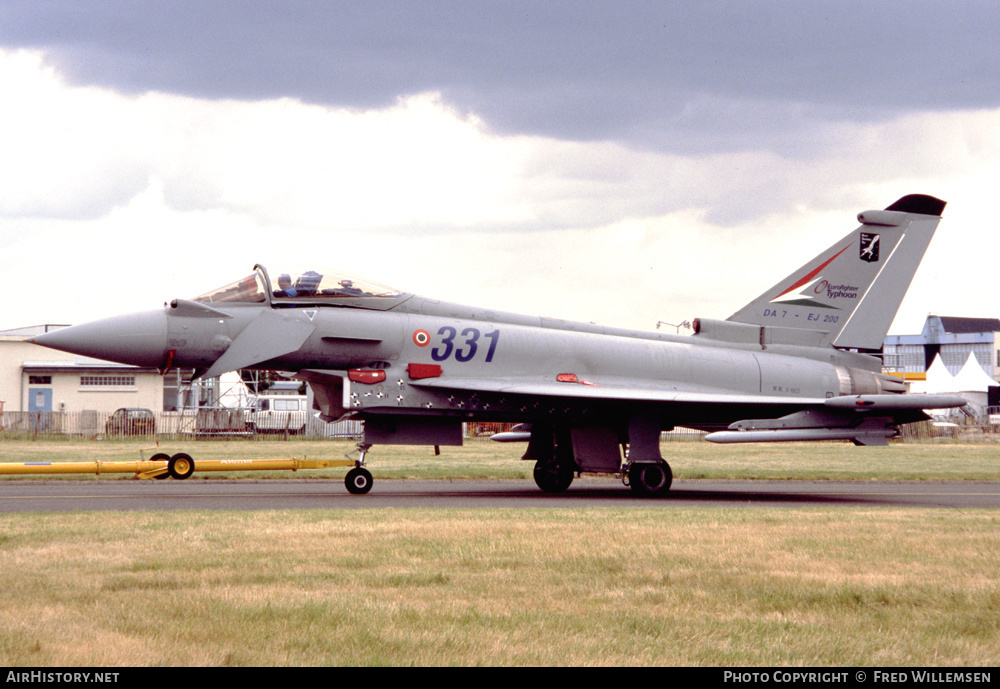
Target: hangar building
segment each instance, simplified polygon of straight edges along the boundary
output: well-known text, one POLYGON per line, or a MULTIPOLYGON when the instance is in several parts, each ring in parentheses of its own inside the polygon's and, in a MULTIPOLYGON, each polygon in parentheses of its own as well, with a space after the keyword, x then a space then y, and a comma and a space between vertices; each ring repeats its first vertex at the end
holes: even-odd
POLYGON ((971 353, 986 374, 995 381, 1000 382, 1000 319, 955 317, 928 315, 922 332, 918 335, 891 335, 886 338, 883 349, 884 365, 888 371, 909 374, 925 374, 937 356, 941 361, 952 375, 958 375, 971 353))

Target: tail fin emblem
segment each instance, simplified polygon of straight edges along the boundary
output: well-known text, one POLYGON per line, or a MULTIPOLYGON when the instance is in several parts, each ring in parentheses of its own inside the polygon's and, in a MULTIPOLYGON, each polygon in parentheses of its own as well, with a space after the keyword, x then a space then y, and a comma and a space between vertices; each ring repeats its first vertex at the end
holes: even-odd
POLYGON ((859 258, 864 261, 871 263, 878 262, 879 258, 880 234, 863 232, 862 231, 860 239, 860 253, 859 258))

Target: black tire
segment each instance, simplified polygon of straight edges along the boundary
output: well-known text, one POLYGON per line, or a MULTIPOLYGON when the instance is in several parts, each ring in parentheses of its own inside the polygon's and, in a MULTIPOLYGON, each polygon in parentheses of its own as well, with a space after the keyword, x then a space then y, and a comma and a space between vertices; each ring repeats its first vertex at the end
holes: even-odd
POLYGON ((561 493, 568 489, 574 478, 573 468, 551 462, 543 462, 539 460, 534 466, 533 477, 538 487, 546 493, 561 493))
POLYGON ((345 484, 348 491, 353 494, 366 494, 371 490, 373 483, 373 478, 370 472, 363 468, 358 467, 348 472, 345 478, 345 484))
POLYGON ((195 464, 193 459, 187 453, 179 453, 172 456, 168 463, 168 472, 171 477, 178 480, 183 480, 191 476, 195 469, 195 464))
MULTIPOLYGON (((164 453, 155 453, 150 459, 150 461, 164 461, 169 462, 170 456, 164 453)), ((158 480, 163 480, 170 477, 170 473, 163 473, 153 477, 158 480)))
POLYGON ((656 462, 654 463, 634 463, 629 470, 629 485, 634 494, 645 497, 658 497, 666 495, 669 491, 672 483, 672 472, 667 462, 656 462))

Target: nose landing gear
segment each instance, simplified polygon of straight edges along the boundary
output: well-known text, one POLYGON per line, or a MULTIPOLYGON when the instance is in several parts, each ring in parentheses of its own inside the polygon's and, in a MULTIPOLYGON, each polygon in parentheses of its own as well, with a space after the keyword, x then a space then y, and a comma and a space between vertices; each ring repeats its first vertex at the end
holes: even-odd
MULTIPOLYGON (((355 461, 355 468, 349 471, 345 478, 345 486, 350 493, 359 495, 368 493, 372 489, 373 479, 372 475, 364 466, 365 457, 368 451, 372 446, 369 444, 359 443, 357 447, 358 457, 355 461)), ((349 459, 351 454, 347 454, 349 459)))

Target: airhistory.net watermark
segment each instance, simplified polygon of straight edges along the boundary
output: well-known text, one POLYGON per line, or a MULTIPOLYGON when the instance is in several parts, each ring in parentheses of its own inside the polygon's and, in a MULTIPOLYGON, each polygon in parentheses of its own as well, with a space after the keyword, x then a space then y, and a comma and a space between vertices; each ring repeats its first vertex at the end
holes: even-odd
POLYGON ((44 671, 7 671, 6 678, 6 683, 59 683, 74 684, 97 683, 117 683, 120 672, 66 672, 44 671))

